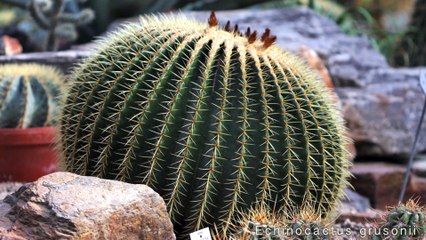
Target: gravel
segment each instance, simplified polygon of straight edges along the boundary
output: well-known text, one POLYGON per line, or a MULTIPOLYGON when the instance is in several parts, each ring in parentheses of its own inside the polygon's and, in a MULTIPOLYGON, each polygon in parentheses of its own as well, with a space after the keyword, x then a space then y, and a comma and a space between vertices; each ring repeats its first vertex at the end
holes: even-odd
POLYGON ((339 234, 333 239, 336 240, 364 240, 371 239, 372 235, 374 235, 375 230, 375 226, 374 225, 370 223, 366 223, 354 222, 348 219, 347 218, 344 222, 340 223, 334 224, 333 228, 341 234, 339 234))

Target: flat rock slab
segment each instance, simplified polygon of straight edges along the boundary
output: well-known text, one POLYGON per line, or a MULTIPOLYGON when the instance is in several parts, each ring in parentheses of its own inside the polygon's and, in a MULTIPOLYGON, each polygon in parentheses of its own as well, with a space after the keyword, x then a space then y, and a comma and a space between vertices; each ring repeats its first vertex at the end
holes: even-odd
MULTIPOLYGON (((351 183, 355 190, 357 192, 369 198, 372 207, 382 210, 386 210, 387 207, 397 205, 405 172, 405 167, 401 165, 385 163, 355 163, 351 171, 353 175, 351 183)), ((411 174, 404 201, 412 198, 414 199, 418 199, 420 204, 426 204, 426 178, 421 177, 411 174)))
POLYGON ((170 240, 175 239, 172 224, 167 213, 165 204, 162 198, 150 188, 144 185, 135 185, 116 181, 100 179, 92 177, 85 177, 72 174, 59 172, 44 176, 35 182, 26 184, 13 194, 6 197, 0 204, 0 239, 115 239, 159 239, 170 240))
POLYGON ((404 174, 404 168, 401 166, 393 164, 381 163, 355 163, 351 171, 354 177, 351 182, 351 183, 357 192, 369 198, 372 206, 378 209, 385 210, 387 206, 392 206, 398 204, 398 198, 404 174))

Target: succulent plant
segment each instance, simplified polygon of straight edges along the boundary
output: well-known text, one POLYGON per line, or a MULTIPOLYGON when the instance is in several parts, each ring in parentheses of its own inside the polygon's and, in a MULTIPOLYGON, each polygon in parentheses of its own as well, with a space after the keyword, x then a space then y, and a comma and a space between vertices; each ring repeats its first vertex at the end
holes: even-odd
POLYGON ((50 126, 55 124, 58 119, 60 111, 59 106, 60 98, 62 93, 63 77, 56 68, 41 65, 31 64, 24 64, 20 65, 14 64, 0 66, 0 128, 26 128, 50 126))
POLYGON ((328 240, 333 232, 327 227, 329 226, 328 219, 323 219, 310 207, 306 207, 302 210, 298 212, 284 212, 280 210, 272 209, 270 207, 259 204, 246 211, 242 211, 231 228, 230 234, 218 231, 212 233, 215 240, 266 240, 282 240, 287 239, 310 240, 328 240))
POLYGON ((213 13, 206 25, 178 16, 143 17, 140 24, 131 24, 102 41, 95 53, 76 69, 71 79, 73 83, 68 94, 61 122, 62 146, 65 166, 70 172, 149 185, 165 199, 178 236, 182 236, 201 227, 215 224, 226 229, 239 209, 249 207, 256 202, 276 204, 278 208, 294 209, 312 201, 316 211, 325 217, 335 206, 347 185, 348 163, 344 146, 343 125, 340 114, 331 102, 329 94, 316 77, 299 59, 274 45, 275 38, 267 28, 258 40, 256 31, 248 30, 243 34, 239 32, 237 24, 232 28, 229 22, 222 28, 213 13))
POLYGON ((377 235, 373 236, 373 240, 391 239, 400 240, 405 240, 424 239, 426 233, 425 210, 422 206, 421 208, 415 201, 411 200, 405 205, 401 205, 401 206, 389 209, 386 215, 386 218, 384 222, 380 227, 377 235))

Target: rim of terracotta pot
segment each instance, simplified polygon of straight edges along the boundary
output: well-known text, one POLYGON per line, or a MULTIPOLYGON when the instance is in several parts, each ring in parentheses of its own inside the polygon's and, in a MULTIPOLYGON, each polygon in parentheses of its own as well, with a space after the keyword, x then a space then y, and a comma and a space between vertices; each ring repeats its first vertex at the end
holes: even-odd
POLYGON ((0 146, 6 146, 29 145, 40 145, 51 144, 55 142, 56 136, 58 129, 55 127, 42 127, 40 128, 0 128, 0 146))

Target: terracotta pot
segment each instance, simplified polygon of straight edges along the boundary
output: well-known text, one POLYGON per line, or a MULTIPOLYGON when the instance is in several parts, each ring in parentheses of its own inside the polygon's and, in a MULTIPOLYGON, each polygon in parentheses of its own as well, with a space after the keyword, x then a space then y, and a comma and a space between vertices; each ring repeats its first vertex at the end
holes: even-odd
POLYGON ((0 182, 8 181, 25 182, 34 181, 40 177, 53 172, 57 170, 59 157, 58 153, 54 147, 54 143, 56 136, 57 129, 53 127, 46 127, 42 128, 30 128, 26 129, 0 128, 0 182))

